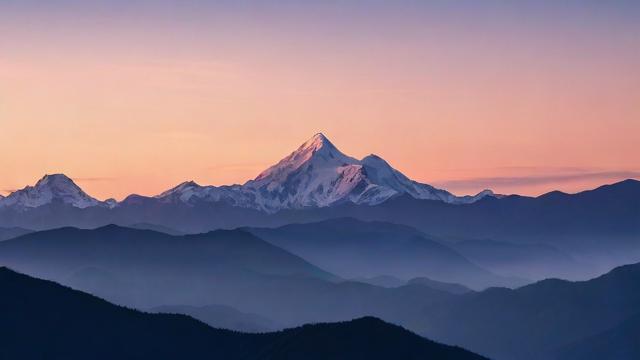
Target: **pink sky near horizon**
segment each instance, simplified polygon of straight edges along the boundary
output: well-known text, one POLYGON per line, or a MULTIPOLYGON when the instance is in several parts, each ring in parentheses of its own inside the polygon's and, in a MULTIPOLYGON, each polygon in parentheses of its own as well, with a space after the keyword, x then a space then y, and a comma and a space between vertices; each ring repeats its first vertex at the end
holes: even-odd
POLYGON ((536 195, 555 189, 574 192, 640 175, 640 67, 640 23, 604 12, 572 12, 544 18, 545 24, 532 20, 530 14, 513 13, 478 16, 455 12, 435 14, 397 7, 380 12, 355 8, 324 8, 303 16, 304 7, 280 12, 252 11, 230 7, 217 12, 163 14, 105 12, 83 9, 87 13, 5 9, 0 5, 0 178, 0 191, 6 192, 33 184, 46 173, 66 173, 94 197, 120 199, 131 193, 154 195, 187 180, 216 185, 245 182, 292 151, 316 132, 323 132, 342 152, 360 158, 374 152, 413 180, 441 186, 457 194, 475 193, 487 187, 501 193, 536 195))

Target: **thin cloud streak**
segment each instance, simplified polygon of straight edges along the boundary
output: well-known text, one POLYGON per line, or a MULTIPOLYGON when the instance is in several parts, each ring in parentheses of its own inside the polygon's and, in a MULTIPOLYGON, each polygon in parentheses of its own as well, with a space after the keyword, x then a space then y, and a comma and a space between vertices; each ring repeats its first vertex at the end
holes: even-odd
POLYGON ((515 176, 493 177, 480 177, 465 179, 442 181, 434 184, 446 188, 471 188, 476 187, 480 188, 513 187, 554 184, 558 184, 577 181, 592 180, 604 180, 617 179, 640 178, 640 171, 602 171, 596 172, 565 174, 553 174, 541 176, 515 176))

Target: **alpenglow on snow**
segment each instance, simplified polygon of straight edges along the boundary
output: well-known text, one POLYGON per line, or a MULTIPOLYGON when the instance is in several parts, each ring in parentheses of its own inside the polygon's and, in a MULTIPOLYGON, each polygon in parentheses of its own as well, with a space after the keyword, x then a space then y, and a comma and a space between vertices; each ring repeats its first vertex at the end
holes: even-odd
MULTIPOLYGON (((444 190, 411 180, 378 156, 370 155, 359 160, 344 154, 319 132, 289 155, 261 173, 256 178, 241 185, 219 186, 201 186, 192 181, 185 182, 154 197, 158 201, 166 203, 194 204, 198 202, 224 202, 230 205, 273 213, 280 210, 325 207, 348 202, 365 205, 376 205, 396 196, 407 195, 417 199, 437 200, 455 204, 466 204, 494 194, 488 189, 474 196, 456 196, 444 190)), ((112 208, 119 205, 115 200, 100 201, 88 195, 68 177, 62 174, 45 175, 35 186, 29 186, 0 198, 0 207, 24 209, 34 208, 55 202, 59 202, 79 208, 98 206, 112 208)))

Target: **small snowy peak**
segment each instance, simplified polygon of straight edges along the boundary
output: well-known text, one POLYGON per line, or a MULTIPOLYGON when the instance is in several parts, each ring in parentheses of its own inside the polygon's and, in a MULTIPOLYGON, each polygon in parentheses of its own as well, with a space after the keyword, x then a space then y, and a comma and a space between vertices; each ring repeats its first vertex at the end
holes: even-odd
POLYGON ((195 196, 198 197, 203 197, 206 187, 201 186, 194 181, 186 181, 171 189, 166 191, 154 197, 161 199, 165 201, 174 201, 178 200, 182 202, 189 202, 190 199, 195 196))
POLYGON ((474 202, 486 197, 497 197, 492 190, 488 189, 486 189, 471 197, 472 202, 474 202))
POLYGON ((498 198, 491 190, 486 189, 475 195, 455 196, 448 202, 455 204, 468 204, 476 202, 482 199, 487 197, 491 197, 498 198))
POLYGON ((380 185, 387 186, 397 191, 404 190, 408 190, 413 187, 412 181, 403 174, 393 168, 383 159, 376 155, 372 154, 362 159, 362 163, 366 171, 367 175, 373 183, 380 185))
POLYGON ((103 202, 105 206, 111 209, 115 208, 119 204, 117 200, 113 198, 108 198, 110 199, 107 199, 103 202))
POLYGON ((478 197, 493 196, 495 195, 493 191, 489 189, 486 189, 480 192, 476 195, 473 197, 478 197))
POLYGON ((68 177, 63 174, 53 174, 51 175, 46 175, 33 186, 28 186, 23 189, 13 192, 2 201, 2 206, 14 206, 24 208, 33 208, 54 202, 60 202, 80 208, 84 208, 98 205, 102 203, 87 194, 68 177))
POLYGON ((191 180, 192 181, 186 181, 180 184, 175 187, 168 190, 154 197, 159 198, 160 198, 168 196, 175 194, 181 194, 188 191, 196 191, 202 188, 202 186, 198 185, 195 181, 191 180))

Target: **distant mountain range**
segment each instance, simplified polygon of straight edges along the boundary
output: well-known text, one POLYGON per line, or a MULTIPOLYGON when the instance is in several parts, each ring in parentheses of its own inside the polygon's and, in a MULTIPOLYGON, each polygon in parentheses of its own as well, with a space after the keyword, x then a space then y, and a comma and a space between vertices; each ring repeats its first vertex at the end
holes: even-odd
MULTIPOLYGON (((439 200, 450 203, 471 203, 493 193, 487 190, 475 196, 457 197, 446 191, 411 180, 376 155, 370 155, 360 160, 348 156, 339 151, 323 134, 316 134, 288 156, 243 185, 219 186, 201 186, 192 181, 185 182, 154 197, 161 203, 178 203, 190 205, 199 202, 223 203, 238 207, 259 210, 271 213, 284 209, 296 209, 314 207, 324 207, 346 202, 361 204, 374 205, 403 194, 419 199, 439 200)), ((138 200, 139 196, 133 195, 119 203, 112 199, 102 202, 89 196, 64 174, 45 175, 35 186, 28 186, 0 199, 0 207, 26 210, 57 202, 67 204, 77 208, 100 207, 112 208, 138 200)))
MULTIPOLYGON (((0 207, 0 227, 38 230, 70 226, 81 228, 95 228, 111 224, 154 230, 174 234, 207 232, 213 229, 247 227, 258 228, 279 227, 294 223, 310 223, 342 218, 406 225, 451 248, 472 262, 496 274, 536 280, 552 276, 559 276, 570 279, 583 279, 591 277, 622 264, 640 261, 640 181, 627 180, 576 194, 552 193, 535 198, 517 196, 487 197, 470 204, 452 204, 437 200, 416 199, 406 194, 391 198, 377 205, 367 205, 348 202, 329 206, 298 209, 284 209, 274 213, 234 206, 224 202, 166 202, 161 199, 131 196, 114 207, 103 205, 80 208, 61 201, 56 201, 33 208, 0 207)), ((0 240, 15 236, 9 231, 0 230, 0 240)), ((379 273, 365 276, 394 275, 379 273)), ((429 277, 428 273, 415 275, 429 277)))
POLYGON ((328 219, 315 223, 291 224, 276 228, 247 228, 243 229, 275 245, 293 253, 333 273, 345 278, 369 277, 387 275, 406 280, 426 276, 432 279, 448 282, 460 283, 479 289, 491 286, 506 286, 523 285, 524 281, 497 276, 471 262, 466 258, 445 244, 429 239, 427 235, 411 227, 382 222, 367 222, 351 218, 328 219))
POLYGON ((351 217, 363 220, 375 220, 408 225, 435 236, 468 239, 487 239, 510 242, 542 242, 554 245, 559 241, 573 241, 590 248, 605 237, 614 242, 636 239, 640 234, 640 181, 628 180, 575 194, 552 192, 535 198, 520 196, 496 196, 486 191, 472 197, 457 197, 445 191, 411 180, 374 155, 358 160, 343 154, 322 134, 317 134, 286 158, 243 185, 213 187, 187 182, 153 197, 130 195, 119 203, 114 200, 98 201, 87 194, 65 175, 47 175, 35 184, 0 199, 0 227, 19 227, 38 230, 67 226, 93 228, 113 223, 128 226, 139 224, 169 228, 182 233, 202 232, 220 228, 281 226, 294 222, 307 222, 339 217, 351 217))
POLYGON ((144 309, 168 305, 192 306, 227 305, 246 313, 256 313, 286 326, 319 321, 335 321, 370 315, 388 318, 399 309, 412 308, 444 299, 451 294, 425 286, 406 286, 390 289, 344 280, 306 261, 247 232, 239 230, 222 230, 196 235, 174 236, 147 230, 124 228, 112 225, 92 230, 66 228, 32 233, 0 243, 0 264, 30 275, 52 280, 101 297, 118 304, 144 309))
POLYGON ((149 314, 116 306, 93 296, 61 286, 55 283, 32 278, 0 267, 0 286, 3 290, 0 302, 3 315, 0 319, 0 358, 13 359, 188 359, 204 358, 233 360, 272 359, 350 359, 429 359, 480 360, 485 358, 460 348, 443 345, 420 337, 402 328, 371 317, 363 318, 341 323, 308 325, 278 332, 253 335, 211 328, 200 322, 182 315, 149 314))

